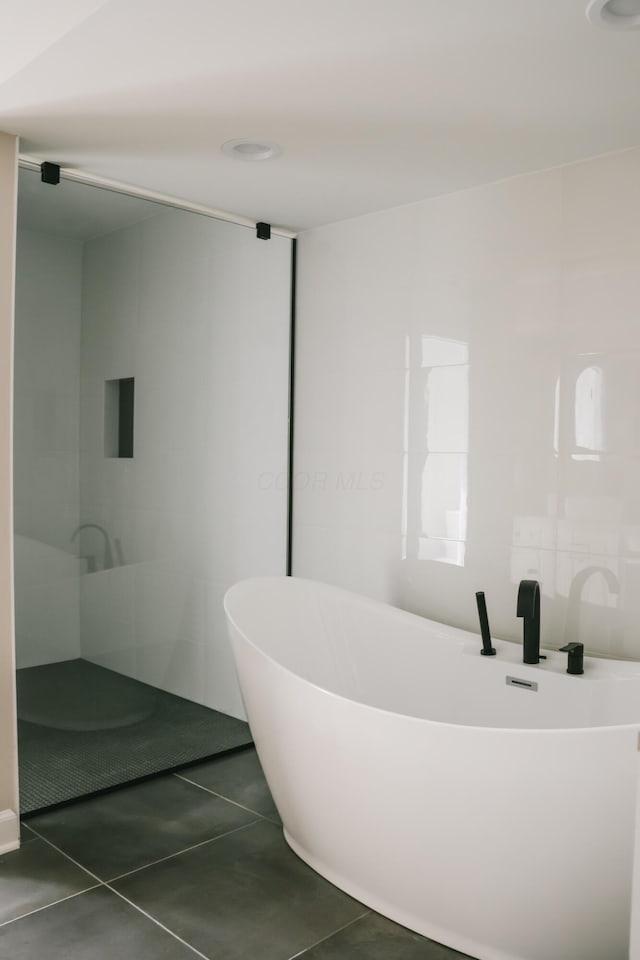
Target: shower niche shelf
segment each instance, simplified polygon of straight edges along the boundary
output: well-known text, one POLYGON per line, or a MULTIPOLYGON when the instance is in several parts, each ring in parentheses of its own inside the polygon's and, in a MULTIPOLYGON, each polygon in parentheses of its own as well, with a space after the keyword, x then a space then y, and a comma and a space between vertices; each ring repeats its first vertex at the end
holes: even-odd
POLYGON ((131 459, 134 455, 134 409, 135 379, 130 377, 105 381, 105 413, 104 448, 105 458, 124 458, 131 459))

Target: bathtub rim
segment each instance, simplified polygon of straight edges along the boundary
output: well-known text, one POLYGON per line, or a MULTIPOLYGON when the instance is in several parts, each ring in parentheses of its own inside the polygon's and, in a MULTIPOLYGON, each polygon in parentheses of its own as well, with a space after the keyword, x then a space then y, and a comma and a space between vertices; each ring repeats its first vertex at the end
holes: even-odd
MULTIPOLYGON (((322 694, 343 702, 355 704, 364 709, 420 724, 427 724, 463 731, 477 731, 482 733, 523 734, 584 734, 603 731, 616 732, 638 730, 639 734, 638 748, 640 752, 640 716, 635 722, 572 727, 510 727, 451 722, 416 716, 391 710, 345 696, 302 676, 283 664, 250 639, 231 614, 228 603, 230 595, 249 591, 252 585, 294 581, 322 588, 347 597, 353 597, 373 607, 392 611, 402 619, 408 618, 458 631, 471 637, 476 636, 473 632, 411 613, 391 604, 321 581, 287 575, 245 578, 237 582, 225 591, 223 601, 224 611, 229 623, 249 646, 281 672, 313 688, 322 694)), ((618 661, 608 658, 599 658, 585 656, 586 660, 606 660, 611 663, 637 664, 637 673, 631 674, 628 679, 640 680, 640 661, 618 661)), ((502 646, 513 642, 491 637, 498 653, 502 646)), ((479 648, 481 644, 481 635, 477 633, 479 648)), ((462 637, 461 646, 465 643, 462 637)))

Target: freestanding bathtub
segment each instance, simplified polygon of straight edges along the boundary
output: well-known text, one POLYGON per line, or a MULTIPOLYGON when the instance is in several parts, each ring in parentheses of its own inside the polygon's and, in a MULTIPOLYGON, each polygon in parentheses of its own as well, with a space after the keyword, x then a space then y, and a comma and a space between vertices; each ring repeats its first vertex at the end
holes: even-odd
POLYGON ((567 655, 548 651, 548 660, 536 666, 523 665, 520 645, 495 640, 496 657, 480 656, 480 637, 320 583, 291 578, 244 580, 226 593, 225 606, 241 688, 256 747, 292 849, 321 875, 368 906, 407 927, 480 960, 626 960, 640 956, 637 921, 632 919, 635 830, 639 772, 640 664, 585 658, 584 676, 566 675, 567 655))

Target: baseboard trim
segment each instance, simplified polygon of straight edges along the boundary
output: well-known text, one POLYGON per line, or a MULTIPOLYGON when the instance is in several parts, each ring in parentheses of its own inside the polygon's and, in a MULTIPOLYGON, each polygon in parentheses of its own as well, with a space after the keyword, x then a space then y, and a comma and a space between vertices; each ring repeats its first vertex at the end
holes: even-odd
POLYGON ((19 816, 13 811, 8 809, 0 811, 0 854, 2 854, 18 848, 20 844, 20 829, 19 816))

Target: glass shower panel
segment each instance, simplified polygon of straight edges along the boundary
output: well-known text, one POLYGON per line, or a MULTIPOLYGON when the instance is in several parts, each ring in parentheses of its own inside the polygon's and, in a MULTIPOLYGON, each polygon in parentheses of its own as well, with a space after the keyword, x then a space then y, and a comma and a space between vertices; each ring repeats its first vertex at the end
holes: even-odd
POLYGON ((221 600, 227 587, 242 577, 286 573, 287 489, 263 480, 287 471, 291 241, 280 237, 259 241, 253 229, 78 183, 42 184, 35 171, 20 171, 15 373, 15 516, 16 608, 22 805, 24 813, 250 742, 226 634, 221 600))

